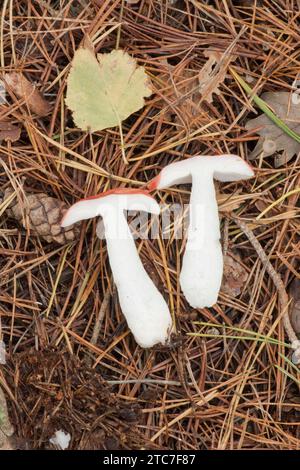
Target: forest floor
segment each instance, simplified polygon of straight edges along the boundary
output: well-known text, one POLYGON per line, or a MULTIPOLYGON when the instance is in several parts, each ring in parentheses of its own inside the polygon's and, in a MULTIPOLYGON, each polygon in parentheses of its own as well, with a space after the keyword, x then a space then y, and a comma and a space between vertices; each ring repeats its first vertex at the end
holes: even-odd
MULTIPOLYGON (((300 5, 296 0, 260 1, 77 0, 3 0, 0 22, 0 62, 2 74, 23 74, 48 103, 45 110, 34 109, 12 84, 7 90, 7 96, 0 106, 0 190, 9 192, 21 209, 20 221, 10 213, 6 196, 0 204, 0 348, 7 350, 0 367, 0 437, 0 445, 20 449, 53 449, 50 439, 58 429, 70 434, 70 449, 274 449, 300 449, 300 373, 292 358, 291 339, 284 329, 290 311, 294 330, 300 332, 300 312, 295 310, 299 285, 299 143, 279 132, 263 145, 256 131, 245 127, 249 120, 264 114, 237 82, 235 71, 260 95, 267 93, 284 92, 287 115, 300 70, 300 5), (226 253, 224 282, 216 306, 195 310, 188 305, 180 290, 179 277, 184 241, 176 238, 174 223, 169 226, 169 236, 136 241, 142 262, 167 301, 176 323, 176 332, 169 346, 144 350, 137 345, 122 315, 108 261, 105 241, 96 238, 96 220, 81 223, 73 241, 61 243, 37 235, 30 227, 25 208, 26 195, 44 194, 70 205, 79 199, 118 187, 139 187, 158 174, 166 164, 191 156, 234 153, 252 163, 256 177, 247 181, 216 184, 220 213, 222 245, 226 253), (154 89, 144 108, 122 123, 127 162, 122 157, 118 127, 92 133, 77 129, 65 104, 66 82, 73 54, 88 36, 98 52, 109 52, 118 47, 124 49, 146 68, 154 89)), ((190 186, 156 192, 157 202, 188 204, 190 186)), ((300 111, 294 106, 289 125, 300 132, 300 111)))

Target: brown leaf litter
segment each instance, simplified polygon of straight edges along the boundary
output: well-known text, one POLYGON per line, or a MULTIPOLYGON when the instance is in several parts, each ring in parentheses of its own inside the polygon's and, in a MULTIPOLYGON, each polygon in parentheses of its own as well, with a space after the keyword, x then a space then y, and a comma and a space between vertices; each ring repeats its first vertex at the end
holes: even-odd
POLYGON ((9 363, 8 387, 13 386, 14 375, 18 375, 18 386, 16 390, 16 401, 10 405, 10 414, 17 420, 22 431, 21 439, 27 448, 41 448, 48 449, 52 447, 49 440, 57 430, 62 430, 71 435, 71 442, 72 448, 81 449, 134 449, 143 447, 150 448, 155 447, 143 439, 138 428, 141 417, 139 405, 131 403, 118 397, 106 383, 100 373, 80 361, 76 357, 60 351, 50 350, 39 351, 34 350, 14 355, 13 363, 9 363))
POLYGON ((4 73, 4 79, 9 90, 11 90, 18 98, 22 99, 31 111, 35 114, 40 117, 46 116, 50 111, 50 105, 45 99, 40 92, 25 76, 25 75, 19 72, 4 73))
POLYGON ((296 333, 300 334, 300 279, 295 278, 292 283, 289 290, 289 294, 292 301, 291 302, 289 310, 290 319, 293 327, 296 333))
MULTIPOLYGON (((164 449, 181 451, 218 450, 300 450, 300 428, 299 375, 291 361, 292 354, 283 321, 289 302, 282 294, 297 276, 299 249, 298 218, 293 216, 299 205, 299 165, 292 161, 274 171, 268 158, 253 162, 257 177, 250 182, 220 183, 219 209, 227 211, 227 222, 221 225, 221 236, 235 262, 228 265, 232 294, 220 296, 220 301, 211 308, 190 309, 178 283, 185 240, 160 236, 156 239, 136 240, 140 256, 151 277, 159 286, 173 313, 182 344, 168 351, 140 349, 128 331, 113 285, 105 241, 95 238, 94 227, 69 246, 51 247, 45 239, 28 238, 0 205, 0 314, 3 340, 7 346, 6 363, 0 367, 9 414, 18 448, 50 449, 50 439, 58 429, 71 435, 70 449, 164 449), (261 201, 270 204, 281 197, 285 199, 268 212, 268 217, 259 219, 261 201), (239 270, 237 252, 248 275, 245 287, 236 285, 239 270), (242 229, 235 220, 244 222, 251 231, 242 229), (250 340, 249 331, 262 334, 263 342, 255 334, 250 340)), ((54 196, 70 205, 85 194, 95 194, 118 186, 135 187, 154 178, 165 165, 191 156, 233 153, 248 159, 254 136, 244 132, 244 119, 251 117, 245 96, 235 81, 226 76, 208 103, 211 83, 203 77, 202 94, 199 90, 199 73, 205 65, 210 78, 217 76, 220 64, 204 56, 205 51, 231 51, 236 58, 234 66, 241 76, 249 76, 267 92, 289 91, 298 74, 299 25, 297 15, 291 15, 290 1, 282 0, 281 10, 276 2, 250 2, 164 1, 140 1, 134 5, 119 1, 61 2, 18 1, 2 3, 2 74, 22 70, 30 84, 51 93, 51 113, 32 122, 27 102, 7 86, 10 96, 1 106, 1 113, 15 125, 26 125, 22 138, 1 147, 1 158, 5 164, 0 172, 0 188, 13 187, 16 193, 8 197, 21 203, 27 229, 30 223, 23 193, 17 187, 23 176, 29 180, 24 192, 54 196), (156 92, 142 109, 121 124, 128 165, 122 161, 118 128, 89 134, 74 128, 70 111, 65 106, 66 78, 74 52, 80 47, 85 33, 92 37, 96 52, 110 52, 118 44, 145 67, 156 87, 156 92)), ((189 202, 189 187, 157 192, 157 202, 182 205, 189 202)))
MULTIPOLYGON (((263 151, 263 155, 267 157, 275 154, 275 168, 284 165, 290 161, 294 155, 298 154, 300 150, 300 143, 288 135, 268 118, 266 114, 262 113, 261 115, 253 119, 248 120, 245 126, 247 130, 254 130, 260 137, 254 149, 249 155, 249 159, 252 160, 258 157, 263 151)), ((281 119, 294 131, 300 134, 300 102, 294 103, 292 97, 292 93, 279 91, 277 92, 267 92, 262 94, 261 97, 270 107, 277 116, 281 119)))
POLYGON ((248 273, 243 265, 242 260, 240 254, 236 253, 232 253, 228 252, 224 257, 224 264, 223 277, 221 289, 222 292, 233 297, 237 297, 241 292, 244 286, 248 279, 248 273))
POLYGON ((2 140, 7 141, 13 142, 17 141, 20 137, 21 133, 21 128, 18 126, 12 124, 11 122, 7 121, 4 121, 0 122, 0 144, 2 140))
POLYGON ((219 51, 213 50, 204 50, 204 55, 207 59, 206 63, 199 73, 198 79, 199 81, 199 91, 204 99, 209 103, 213 103, 213 94, 220 95, 221 92, 219 88, 224 81, 226 77, 227 71, 230 63, 236 60, 236 56, 226 52, 223 53, 219 51))
POLYGON ((220 95, 220 87, 225 80, 230 63, 236 59, 236 56, 228 53, 215 50, 208 49, 203 52, 204 57, 207 59, 204 65, 199 71, 190 69, 186 63, 175 66, 170 65, 165 59, 160 62, 166 67, 162 76, 167 75, 167 92, 166 96, 168 104, 168 111, 166 115, 170 120, 176 109, 175 123, 180 124, 183 120, 193 122, 194 118, 203 113, 203 102, 212 103, 214 98, 213 94, 220 95))

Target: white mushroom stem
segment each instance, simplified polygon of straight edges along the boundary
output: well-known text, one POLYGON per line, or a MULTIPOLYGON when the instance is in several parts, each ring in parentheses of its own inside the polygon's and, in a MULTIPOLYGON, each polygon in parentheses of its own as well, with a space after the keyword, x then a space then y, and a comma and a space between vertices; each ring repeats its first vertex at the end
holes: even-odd
POLYGON ((249 165, 236 155, 224 155, 220 156, 199 156, 173 163, 164 168, 158 176, 148 184, 150 190, 167 188, 174 185, 192 183, 190 206, 190 219, 188 231, 186 248, 183 257, 180 279, 180 284, 183 292, 190 305, 195 308, 210 307, 216 303, 222 279, 223 269, 223 259, 220 241, 220 233, 217 201, 214 187, 213 178, 222 181, 235 181, 252 177, 253 172, 249 165))
POLYGON ((144 348, 148 348, 153 346, 158 343, 165 343, 167 340, 171 331, 172 322, 168 307, 162 295, 155 286, 145 270, 137 251, 136 246, 129 228, 124 214, 119 214, 112 212, 103 218, 104 223, 109 261, 113 276, 117 289, 121 308, 130 329, 139 345, 144 348), (119 234, 122 233, 122 237, 117 238, 112 234, 117 226, 119 234))
POLYGON ((208 175, 205 171, 200 174, 194 174, 192 178, 192 187, 190 203, 190 218, 188 230, 188 238, 182 262, 182 266, 180 276, 180 284, 186 298, 190 305, 195 308, 199 308, 208 307, 216 303, 221 284, 223 271, 223 258, 220 240, 219 217, 212 174, 208 175))
MULTIPOLYGON (((141 210, 158 214, 160 210, 158 205, 154 199, 148 195, 127 191, 124 195, 120 192, 113 194, 94 199, 80 201, 69 209, 62 223, 63 226, 69 225, 79 220, 86 218, 102 215, 109 260, 112 272, 117 289, 121 308, 129 327, 140 347, 148 348, 160 343, 164 344, 168 341, 172 327, 172 319, 167 305, 162 295, 155 286, 145 270, 139 256, 124 213, 124 209, 141 210)), ((99 222, 96 230, 99 236, 99 222)))

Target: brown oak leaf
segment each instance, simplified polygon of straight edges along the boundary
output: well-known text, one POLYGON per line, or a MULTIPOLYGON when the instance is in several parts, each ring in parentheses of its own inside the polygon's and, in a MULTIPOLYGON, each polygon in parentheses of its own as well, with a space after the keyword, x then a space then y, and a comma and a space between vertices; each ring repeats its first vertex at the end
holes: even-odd
MULTIPOLYGON (((250 161, 257 158, 263 150, 265 156, 269 156, 276 154, 274 163, 276 168, 287 163, 292 157, 300 151, 300 144, 292 138, 287 135, 284 131, 277 126, 264 113, 256 118, 249 120, 245 126, 247 130, 258 129, 254 132, 260 136, 260 137, 254 149, 249 156, 250 161), (282 153, 276 153, 282 151, 282 153)), ((266 92, 260 96, 270 107, 277 116, 287 124, 289 128, 300 134, 300 103, 293 103, 292 95, 288 92, 266 92)))
POLYGON ((227 53, 223 53, 219 51, 207 50, 203 53, 207 59, 207 61, 201 70, 198 77, 200 87, 199 90, 202 96, 202 99, 205 99, 208 103, 212 103, 214 93, 218 95, 220 94, 219 86, 224 82, 228 68, 231 62, 235 60, 236 56, 227 53))

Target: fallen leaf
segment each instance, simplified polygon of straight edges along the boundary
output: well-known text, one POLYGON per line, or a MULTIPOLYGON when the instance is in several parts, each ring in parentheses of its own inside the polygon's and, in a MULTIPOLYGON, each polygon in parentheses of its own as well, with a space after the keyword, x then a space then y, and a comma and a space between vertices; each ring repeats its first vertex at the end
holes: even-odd
POLYGON ((186 62, 174 66, 168 63, 166 59, 161 59, 161 72, 158 77, 159 79, 159 88, 163 89, 161 101, 157 102, 158 109, 162 110, 166 119, 180 125, 184 122, 196 125, 195 117, 203 113, 200 103, 201 95, 199 91, 198 71, 189 69, 186 62))
POLYGON ((176 79, 174 82, 176 85, 176 97, 175 95, 173 103, 175 103, 177 113, 174 120, 174 124, 182 125, 182 119, 190 125, 192 129, 198 126, 196 118, 200 118, 204 113, 200 102, 201 98, 201 94, 199 90, 199 86, 198 73, 195 74, 195 71, 187 69, 183 72, 183 76, 181 79, 181 83, 176 84, 176 79))
POLYGON ((125 119, 144 106, 144 97, 149 97, 152 93, 149 79, 143 67, 137 65, 136 61, 125 52, 121 50, 114 50, 108 54, 98 54, 96 58, 93 52, 88 48, 81 48, 75 52, 72 63, 72 67, 68 77, 66 103, 73 112, 73 118, 76 125, 83 130, 97 131, 119 125, 125 119))
POLYGON ((223 277, 221 289, 222 292, 236 298, 240 294, 242 289, 248 278, 248 274, 243 265, 241 259, 240 255, 236 254, 228 253, 224 257, 224 264, 223 277))
POLYGON ((171 120, 173 115, 176 114, 174 124, 182 124, 182 120, 186 122, 193 127, 198 127, 199 123, 196 118, 203 116, 204 121, 207 121, 207 116, 202 107, 202 101, 212 102, 214 93, 218 95, 220 94, 219 86, 224 82, 229 64, 236 58, 235 56, 211 50, 206 50, 204 54, 207 60, 203 67, 199 70, 193 70, 189 68, 187 64, 173 66, 164 59, 160 61, 165 68, 160 77, 161 81, 165 82, 164 89, 164 99, 168 105, 165 115, 167 119, 171 120))
POLYGON ((226 53, 222 53, 218 51, 209 50, 203 51, 207 61, 201 70, 198 77, 199 83, 199 91, 202 95, 202 99, 205 99, 208 103, 212 103, 213 99, 213 94, 220 94, 219 86, 223 83, 226 77, 227 70, 230 63, 236 59, 236 56, 226 53))
POLYGON ((20 137, 21 132, 21 128, 11 124, 9 121, 4 121, 0 122, 0 143, 2 140, 14 142, 18 140, 20 137))
POLYGON ((292 301, 291 302, 290 308, 289 310, 290 320, 295 332, 298 334, 300 333, 300 280, 298 279, 294 279, 294 280, 291 284, 289 291, 290 297, 292 301))
POLYGON ((258 212, 262 212, 270 205, 270 201, 269 203, 262 199, 259 199, 255 201, 255 204, 256 208, 260 211, 258 212))
POLYGON ((300 397, 297 390, 296 394, 293 388, 291 391, 287 393, 286 398, 286 400, 288 404, 283 403, 282 410, 283 411, 288 413, 289 412, 293 412, 292 416, 298 421, 299 421, 295 415, 295 413, 298 413, 300 418, 299 406, 300 404, 300 397))
POLYGON ((44 99, 42 95, 34 85, 21 73, 12 72, 4 74, 4 79, 9 88, 10 88, 17 97, 23 99, 31 111, 37 115, 42 117, 48 114, 50 110, 50 106, 48 102, 44 99))
MULTIPOLYGON (((289 136, 281 129, 277 126, 264 113, 256 118, 249 120, 246 124, 246 129, 249 130, 260 128, 256 132, 260 137, 254 149, 249 156, 250 161, 256 158, 263 152, 265 156, 270 156, 278 152, 283 151, 281 154, 276 155, 274 164, 276 168, 287 163, 292 157, 300 151, 300 143, 289 136)), ((300 134, 300 103, 294 103, 289 92, 267 92, 262 94, 261 98, 271 107, 274 112, 289 128, 300 134)))

